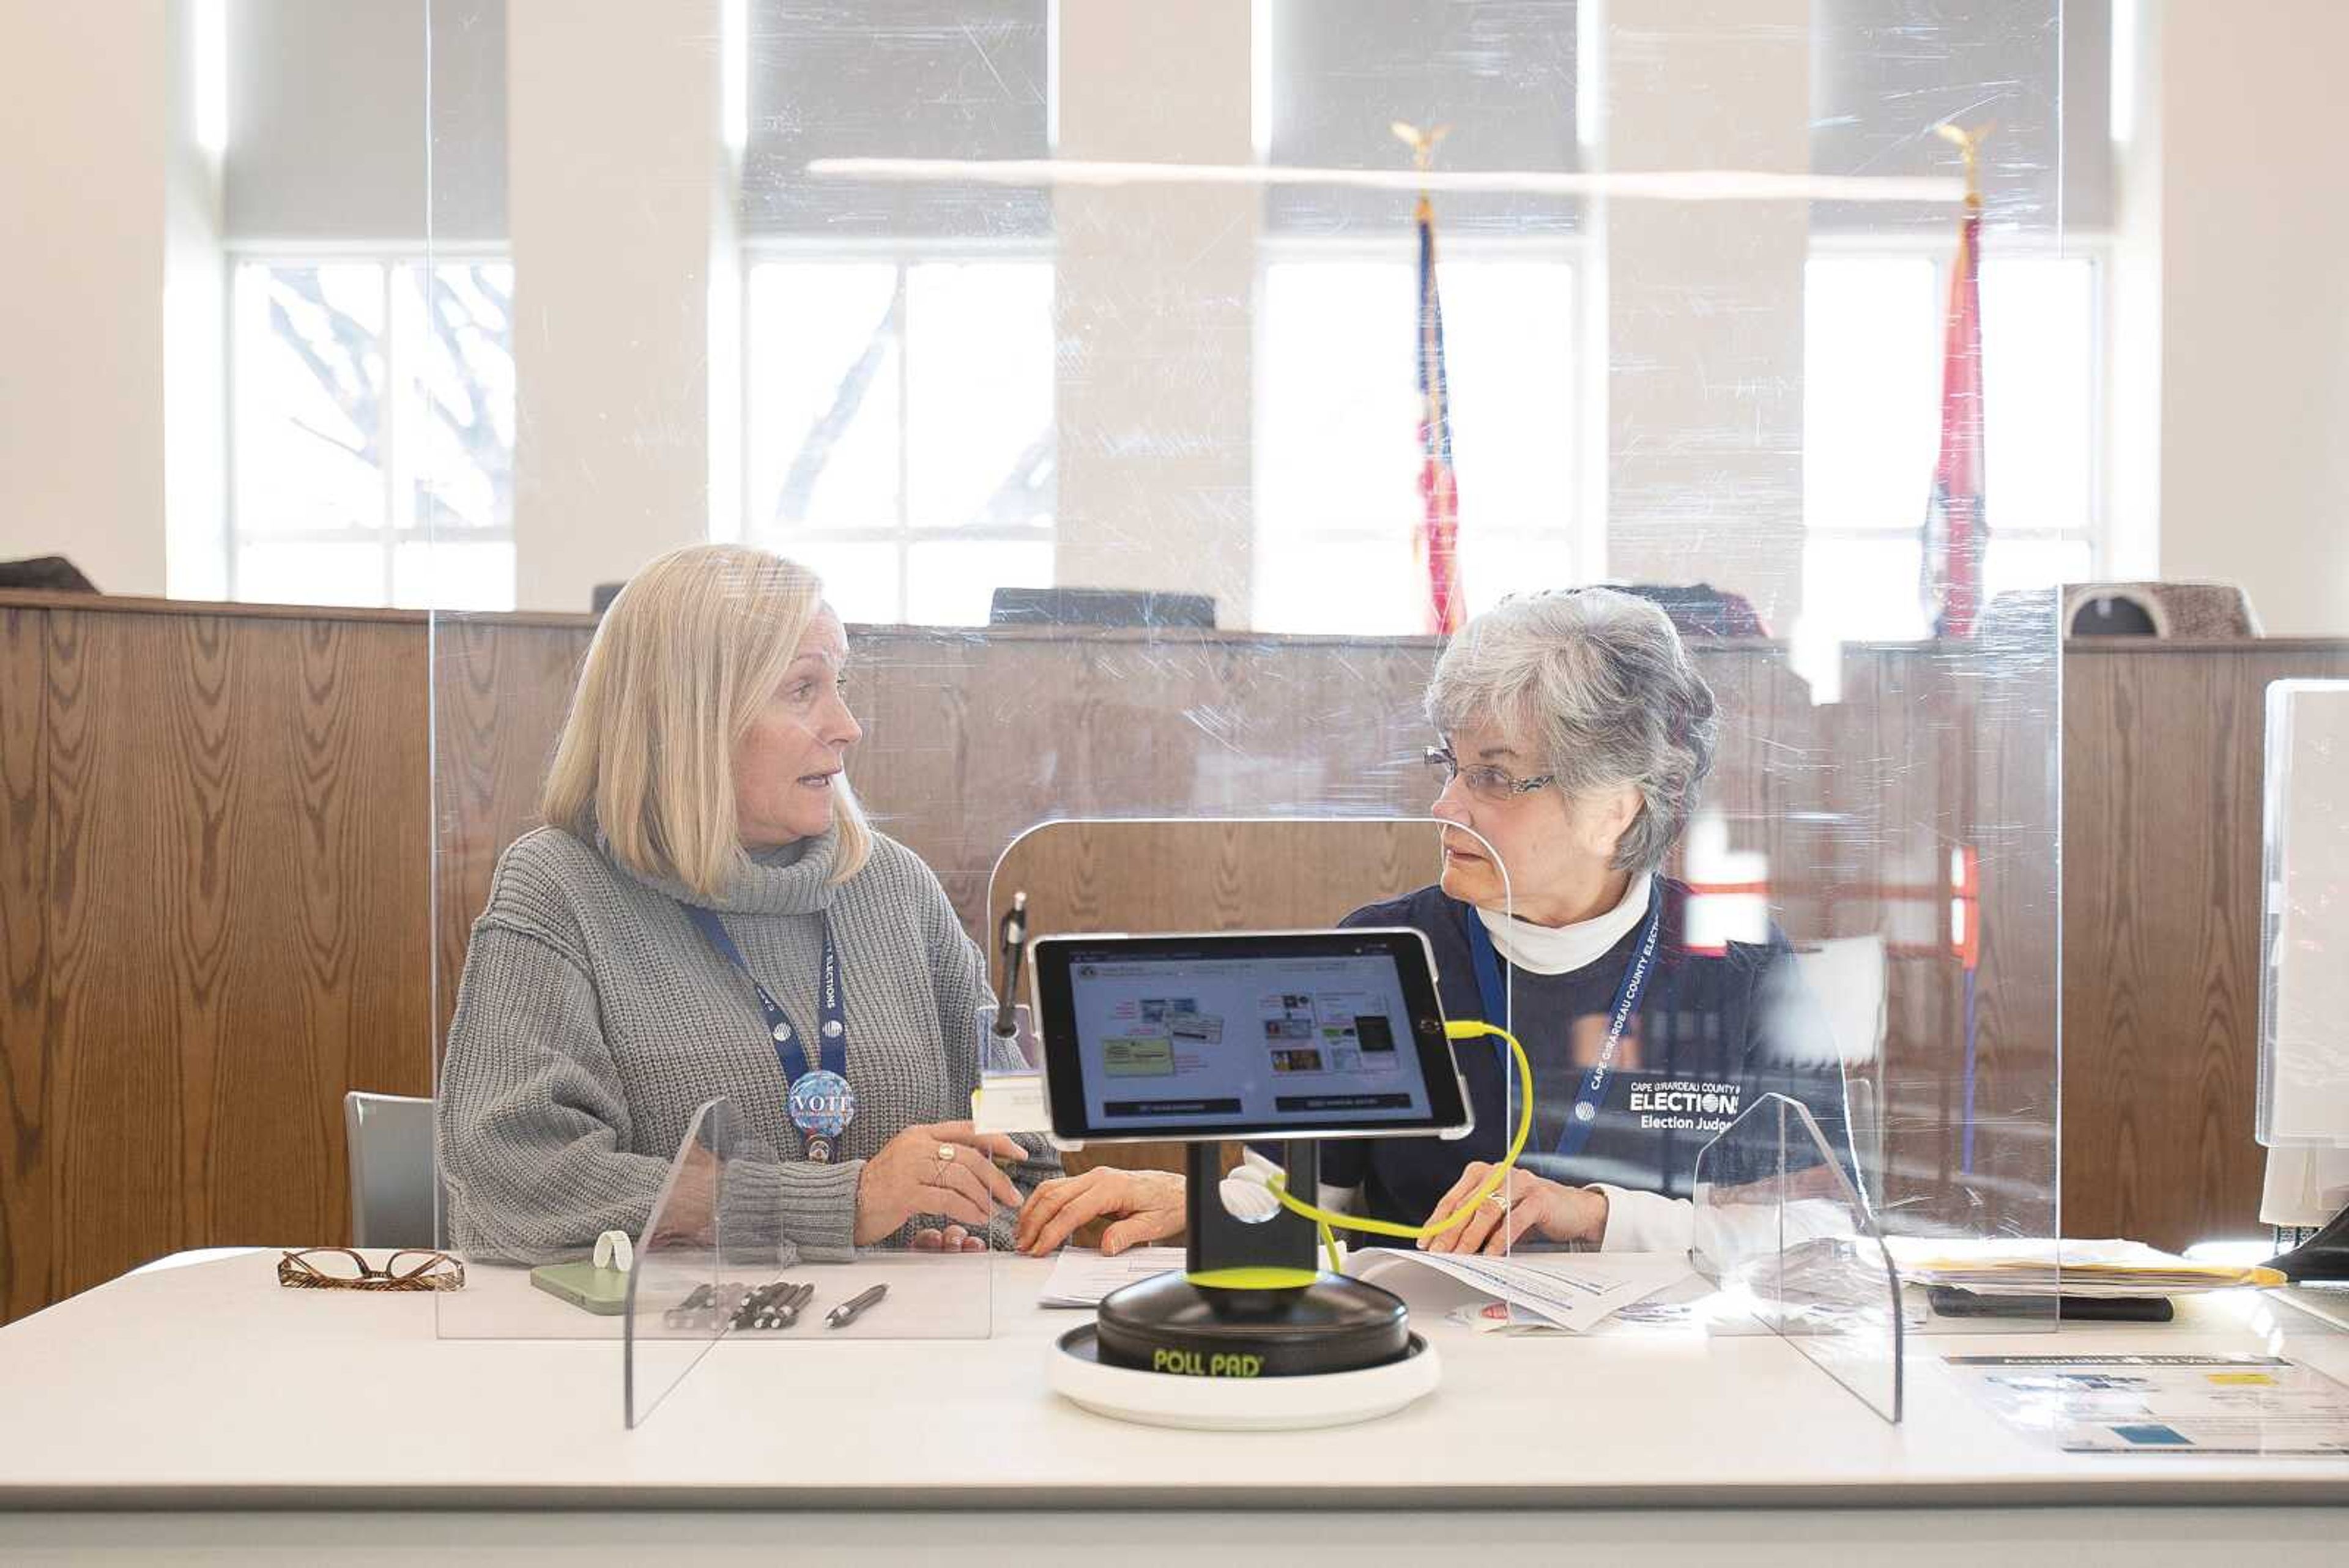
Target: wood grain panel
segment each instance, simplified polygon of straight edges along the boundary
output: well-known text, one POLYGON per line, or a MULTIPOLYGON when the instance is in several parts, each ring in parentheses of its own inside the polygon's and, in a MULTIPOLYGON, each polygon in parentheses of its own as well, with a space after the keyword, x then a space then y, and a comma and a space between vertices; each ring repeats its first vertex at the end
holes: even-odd
POLYGON ((35 1310, 58 1296, 54 1276, 57 1216, 53 1199, 54 1142, 47 1112, 53 1061, 47 993, 49 835, 45 682, 47 678, 46 611, 26 607, 0 608, 0 1323, 35 1310))
MULTIPOLYGON (((435 1064, 453 1011, 472 922, 485 905, 497 858, 517 836, 540 822, 538 805, 546 773, 593 631, 584 625, 512 625, 502 618, 444 616, 433 623, 429 651, 435 730, 429 765, 434 805, 429 838, 420 821, 414 846, 420 855, 439 854, 437 903, 431 913, 431 1061, 435 1064)), ((421 693, 427 684, 419 673, 413 689, 421 693)))
POLYGON ((2254 1235, 2264 1158, 2252 1135, 2256 1077, 2260 822, 2266 684, 2291 676, 2349 676, 2349 649, 2250 644, 2123 651, 2077 645, 2064 670, 2065 779, 2064 1210, 2068 1231, 2080 1235, 2132 1235, 2171 1247, 2213 1237, 2254 1235))
POLYGON ((874 820, 931 863, 967 923, 978 927, 994 859, 1024 830, 1046 820, 1097 816, 1226 816, 1420 811, 1433 798, 1418 759, 1427 737, 1418 703, 1435 650, 1427 639, 1255 639, 1211 635, 1143 637, 1119 633, 1048 637, 898 628, 857 628, 854 684, 867 736, 851 770, 874 820))
MULTIPOLYGON (((0 1312, 16 1314, 177 1245, 340 1237, 345 1223, 339 1097, 350 1086, 419 1093, 495 857, 527 826, 592 623, 565 617, 423 617, 77 600, 0 603, 0 783, 11 851, 0 868, 0 1312), (441 716, 439 754, 427 753, 426 691, 441 716)), ((2048 1172, 2054 949, 2046 674, 1909 648, 1847 649, 1840 701, 1820 705, 1774 649, 1709 644, 1694 655, 1722 699, 1724 740, 1710 795, 1733 851, 1761 854, 1775 914, 1795 939, 1881 931, 1897 941, 1883 1088, 1895 1202, 1961 1205, 1964 1002, 1942 882, 1951 848, 1971 844, 1983 858, 1974 1192, 2004 1203, 2048 1172)), ((2230 648, 2081 649, 2066 674, 2065 1228, 2178 1242, 2250 1228, 2260 1160, 2249 1136, 2256 1002, 2259 689, 2280 674, 2349 673, 2349 649, 2262 642, 2230 648)), ((932 864, 977 932, 997 855, 1038 822, 1083 816, 1420 813, 1431 800, 1418 698, 1435 655, 1429 640, 856 628, 854 686, 868 736, 854 772, 875 819, 932 864)), ((1135 925, 1170 898, 1211 925, 1309 922, 1433 876, 1414 846, 1339 843, 1366 830, 1286 820, 1206 846, 1022 867, 1047 925, 1135 925)))
POLYGON ((51 822, 50 956, 47 998, 57 1058, 44 1117, 57 1151, 51 1197, 60 1214, 55 1287, 71 1293, 184 1243, 183 1057, 202 1049, 181 1017, 207 1008, 218 974, 203 955, 174 951, 168 941, 175 894, 192 881, 216 883, 222 823, 185 812, 165 779, 173 710, 189 692, 149 676, 168 667, 185 622, 160 618, 135 624, 96 613, 51 614, 47 649, 51 822))
POLYGON ((224 616, 127 617, 61 612, 51 615, 48 659, 53 857, 48 1000, 60 1065, 47 1114, 60 1152, 56 1184, 69 1210, 58 1288, 78 1290, 178 1246, 258 1241, 328 1241, 347 1233, 340 1096, 353 1084, 419 1092, 429 1085, 429 993, 416 930, 428 897, 421 647, 412 628, 325 619, 245 621, 224 616))

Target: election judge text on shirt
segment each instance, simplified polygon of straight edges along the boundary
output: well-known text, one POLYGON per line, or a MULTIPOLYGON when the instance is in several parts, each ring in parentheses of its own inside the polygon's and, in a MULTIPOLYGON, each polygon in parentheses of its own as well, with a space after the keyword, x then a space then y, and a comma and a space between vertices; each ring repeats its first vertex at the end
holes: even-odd
POLYGON ((847 704, 845 633, 807 569, 759 550, 710 545, 672 552, 642 569, 611 606, 588 652, 544 793, 545 826, 523 836, 502 857, 469 949, 440 1085, 440 1152, 457 1244, 481 1254, 537 1262, 578 1253, 607 1228, 640 1231, 699 1104, 723 1095, 740 1113, 746 1139, 728 1166, 724 1221, 735 1241, 822 1258, 875 1244, 981 1249, 990 1230, 1006 1239, 1025 1187, 1059 1168, 1050 1151, 974 1131, 967 1118, 978 1075, 978 1010, 988 1001, 981 958, 926 865, 864 823, 843 768, 862 731, 847 704))
MULTIPOLYGON (((1599 587, 1516 596, 1470 622, 1442 654, 1425 704, 1442 742, 1427 755, 1443 784, 1433 814, 1464 831, 1446 832, 1438 884, 1349 914, 1345 925, 1415 927, 1431 940, 1446 1016, 1506 1023, 1524 1044, 1536 1072, 1535 1126, 1518 1169, 1465 1223, 1422 1245, 1443 1251, 1499 1251, 1516 1244, 1586 1244, 1614 1250, 1679 1251, 1689 1245, 1693 1162, 1705 1143, 1764 1092, 1777 1091, 1806 1104, 1836 1148, 1847 1148, 1842 1073, 1825 1018, 1801 986, 1792 949, 1774 925, 1760 941, 1698 950, 1688 943, 1689 888, 1659 870, 1692 815, 1718 734, 1714 700, 1664 613, 1642 599, 1599 587)), ((1460 1058, 1476 1122, 1469 1139, 1333 1140, 1321 1147, 1319 1178, 1361 1213, 1405 1223, 1442 1220, 1472 1196, 1502 1154, 1516 1119, 1509 1060, 1501 1051, 1463 1050, 1460 1058)), ((1020 1245, 1046 1251, 1092 1218, 1123 1215, 1104 1237, 1105 1251, 1175 1233, 1183 1223, 1180 1178, 1102 1169, 1040 1187, 1020 1219, 1020 1245)))

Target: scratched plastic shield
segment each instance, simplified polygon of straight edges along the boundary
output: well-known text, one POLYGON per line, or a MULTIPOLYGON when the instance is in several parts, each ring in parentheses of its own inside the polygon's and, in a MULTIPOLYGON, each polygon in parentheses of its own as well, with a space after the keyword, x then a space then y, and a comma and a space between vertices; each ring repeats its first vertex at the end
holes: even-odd
MULTIPOLYGON (((1515 902, 1514 1015, 1537 1066, 1532 1171, 1563 1187, 1612 1189, 1599 1245, 1684 1250, 1700 1150, 1766 1093, 1802 1104, 1882 1232, 1980 1240, 2056 1235, 2057 586, 2099 571, 2104 253, 2066 240, 2113 225, 2113 6, 2035 0, 1961 8, 1862 0, 1699 7, 1679 0, 1226 0, 1158 8, 1003 0, 608 5, 588 17, 458 0, 431 5, 430 250, 454 290, 418 307, 454 353, 416 531, 431 594, 437 1017, 458 1044, 496 948, 572 940, 499 871, 529 833, 566 834, 582 869, 616 855, 580 817, 543 827, 604 596, 678 551, 723 544, 804 566, 845 628, 845 713, 804 729, 845 781, 798 789, 821 750, 763 754, 688 614, 640 668, 654 686, 709 678, 710 789, 847 805, 929 873, 905 909, 934 967, 917 1050, 849 1064, 866 1099, 935 1119, 967 1108, 994 967, 989 873, 1023 834, 1058 819, 1293 820, 1361 826, 1453 813, 1507 861, 1515 902), (1617 918, 1640 885, 1663 915, 1661 963, 1614 1028, 1626 940, 1557 973, 1557 928, 1617 918), (1507 778, 1474 798, 1423 761, 1442 743, 1507 778)), ((788 1164, 771 1057, 604 1061, 595 1039, 565 1037, 587 1147, 666 1163, 684 1110, 719 1095, 788 1164)), ((1216 868, 1237 908, 1361 881, 1337 850, 1216 868)), ((594 1018, 612 972, 586 936, 542 979, 564 1019, 594 1018)), ((1439 867, 1408 882, 1429 922, 1477 920, 1475 885, 1439 867)), ((502 1203, 479 1146, 443 1147, 452 1202, 502 1203)), ((672 928, 692 1009, 730 979, 672 928)), ((1103 905, 1148 898, 1142 857, 1099 863, 1103 905)), ((1446 1008, 1476 1011, 1456 963, 1446 1008)), ((1426 1201, 1426 1165, 1392 1200, 1426 1201)))

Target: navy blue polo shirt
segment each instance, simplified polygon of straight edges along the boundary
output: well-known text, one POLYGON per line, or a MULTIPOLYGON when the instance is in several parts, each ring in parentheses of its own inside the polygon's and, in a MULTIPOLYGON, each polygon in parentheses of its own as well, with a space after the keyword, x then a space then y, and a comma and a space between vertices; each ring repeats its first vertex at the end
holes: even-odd
MULTIPOLYGON (((1521 1165, 1569 1186, 1599 1183, 1688 1199, 1699 1150, 1762 1093, 1777 1091, 1806 1105, 1848 1172, 1851 1168, 1841 1064, 1824 1015, 1801 983, 1791 947, 1775 926, 1764 944, 1730 943, 1723 951, 1692 951, 1685 945, 1686 885, 1659 877, 1662 915, 1655 968, 1624 1038, 1589 1137, 1571 1158, 1555 1156, 1588 1067, 1597 1061, 1616 995, 1642 936, 1643 920, 1595 962, 1554 977, 1511 971, 1513 1030, 1531 1058, 1536 1082, 1534 1127, 1521 1165)), ((1362 1210, 1374 1218, 1421 1223, 1470 1161, 1502 1158, 1520 1106, 1503 1093, 1515 1070, 1505 1041, 1490 1037, 1455 1044, 1475 1123, 1467 1138, 1330 1139, 1319 1145, 1321 1182, 1363 1188, 1362 1210)), ((1466 930, 1475 910, 1432 887, 1348 914, 1343 927, 1410 927, 1426 934, 1436 959, 1441 1004, 1454 1021, 1485 1017, 1466 930)))

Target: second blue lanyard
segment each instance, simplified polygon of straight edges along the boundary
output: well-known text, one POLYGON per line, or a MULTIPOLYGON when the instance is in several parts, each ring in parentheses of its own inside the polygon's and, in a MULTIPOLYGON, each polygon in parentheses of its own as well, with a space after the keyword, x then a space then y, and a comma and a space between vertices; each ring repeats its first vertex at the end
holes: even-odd
MULTIPOLYGON (((1597 1063, 1587 1070, 1554 1153, 1562 1159, 1578 1156, 1593 1130, 1619 1047, 1652 971, 1661 931, 1661 898, 1653 898, 1638 947, 1621 980, 1609 1012, 1607 1033, 1597 1063)), ((1467 909, 1464 925, 1485 1022, 1503 1027, 1510 1026, 1507 989, 1504 985, 1503 964, 1491 936, 1475 908, 1467 909)))

